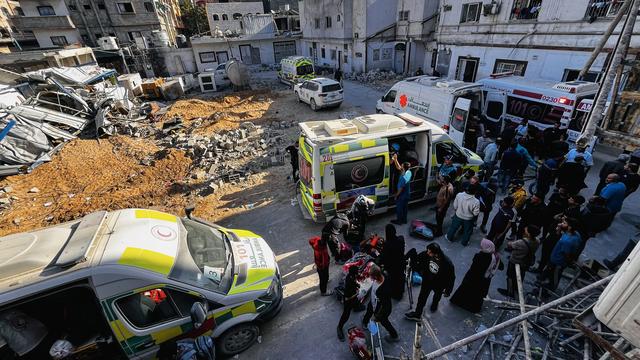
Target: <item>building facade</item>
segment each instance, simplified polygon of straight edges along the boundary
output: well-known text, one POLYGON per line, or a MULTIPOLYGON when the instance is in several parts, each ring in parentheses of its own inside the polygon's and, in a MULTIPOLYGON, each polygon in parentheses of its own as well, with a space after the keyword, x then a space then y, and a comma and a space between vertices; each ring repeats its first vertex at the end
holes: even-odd
MULTIPOLYGON (((585 0, 506 0, 502 1, 446 0, 440 2, 440 17, 437 35, 437 60, 432 69, 451 79, 474 81, 487 77, 492 73, 513 72, 526 78, 565 81, 574 80, 623 2, 619 1, 585 0)), ((599 78, 615 45, 624 21, 621 21, 592 67, 586 79, 595 80, 599 78)), ((640 20, 635 27, 628 57, 635 58, 640 48, 640 20)))
POLYGON ((49 48, 62 47, 73 44, 82 44, 82 39, 78 30, 70 15, 69 10, 63 0, 23 0, 19 1, 21 10, 15 15, 10 18, 18 31, 31 31, 36 39, 40 48, 49 48))
POLYGON ((206 12, 210 30, 213 32, 217 30, 224 32, 228 31, 240 33, 244 31, 244 27, 243 16, 250 14, 264 14, 264 7, 262 2, 231 2, 227 3, 206 3, 206 12))

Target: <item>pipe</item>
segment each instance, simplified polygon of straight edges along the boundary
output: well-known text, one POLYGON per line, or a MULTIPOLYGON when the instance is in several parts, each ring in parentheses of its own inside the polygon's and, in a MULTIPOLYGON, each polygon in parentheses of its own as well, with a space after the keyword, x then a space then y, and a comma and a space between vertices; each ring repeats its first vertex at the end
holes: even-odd
MULTIPOLYGON (((571 293, 520 315, 506 321, 497 325, 463 339, 457 341, 451 344, 430 353, 424 356, 423 359, 434 359, 457 349, 465 345, 480 339, 505 328, 518 323, 530 317, 543 312, 551 308, 592 290, 600 286, 608 283, 613 277, 611 274, 610 276, 595 282, 571 293)), ((640 0, 635 1, 640 2, 640 0)))
MULTIPOLYGON (((519 303, 520 312, 525 314, 524 300, 523 287, 521 273, 520 264, 515 264, 516 275, 518 291, 519 303)), ((526 360, 531 360, 531 354, 529 337, 528 332, 528 326, 526 320, 521 323, 522 325, 522 330, 523 338, 525 349, 525 354, 526 360)))
POLYGON ((597 57, 603 49, 611 35, 624 15, 627 12, 630 5, 633 0, 626 0, 625 2, 619 10, 615 18, 611 22, 600 40, 598 44, 594 49, 589 58, 583 67, 578 76, 578 80, 582 80, 587 73, 590 69, 593 63, 597 57))
POLYGON ((413 349, 412 360, 420 360, 422 351, 421 346, 421 328, 422 324, 419 322, 417 322, 416 325, 414 340, 413 349))

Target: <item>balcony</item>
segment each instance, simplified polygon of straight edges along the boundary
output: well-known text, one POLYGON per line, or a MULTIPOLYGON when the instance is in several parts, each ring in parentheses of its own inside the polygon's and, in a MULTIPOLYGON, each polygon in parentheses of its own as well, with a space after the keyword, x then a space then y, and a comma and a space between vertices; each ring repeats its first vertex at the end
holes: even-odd
POLYGON ((622 6, 624 2, 623 0, 590 0, 585 16, 591 23, 599 18, 603 18, 616 16, 619 10, 622 6))
POLYGON ((73 29, 76 27, 70 17, 71 16, 18 16, 10 17, 13 23, 19 30, 33 30, 56 29, 73 29))
POLYGON ((511 20, 537 20, 539 13, 541 9, 542 0, 515 0, 512 7, 510 17, 511 20))

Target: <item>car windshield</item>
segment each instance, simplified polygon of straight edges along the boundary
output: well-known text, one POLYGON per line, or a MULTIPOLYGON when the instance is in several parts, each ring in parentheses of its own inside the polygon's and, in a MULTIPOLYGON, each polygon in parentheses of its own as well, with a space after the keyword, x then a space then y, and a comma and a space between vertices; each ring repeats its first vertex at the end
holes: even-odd
POLYGON ((183 218, 181 221, 184 229, 176 262, 169 276, 172 279, 210 290, 221 292, 226 292, 230 288, 233 268, 231 251, 225 234, 215 228, 193 220, 183 218))
POLYGON ((308 64, 306 65, 302 65, 297 67, 297 75, 302 75, 313 74, 314 71, 313 66, 314 65, 308 64))
POLYGON ((337 91, 341 90, 341 87, 339 83, 335 84, 325 85, 322 87, 322 92, 324 93, 328 92, 337 91))

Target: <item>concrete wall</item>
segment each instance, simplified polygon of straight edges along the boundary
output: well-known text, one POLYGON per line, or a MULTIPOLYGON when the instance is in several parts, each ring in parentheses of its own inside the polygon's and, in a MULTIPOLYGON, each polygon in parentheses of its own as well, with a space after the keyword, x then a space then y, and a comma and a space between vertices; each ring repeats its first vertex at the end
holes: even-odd
POLYGON ((20 0, 20 6, 24 12, 24 16, 29 17, 33 16, 37 17, 41 16, 38 11, 37 6, 52 6, 56 16, 69 15, 69 12, 63 0, 43 0, 39 1, 25 0, 20 0))
POLYGON ((34 35, 38 43, 39 47, 43 48, 47 48, 60 47, 53 44, 50 37, 55 36, 65 36, 68 44, 81 43, 83 42, 77 30, 75 29, 70 29, 66 30, 34 30, 34 35))
POLYGON ((190 48, 183 48, 179 49, 175 48, 157 48, 152 50, 156 58, 154 62, 154 72, 159 76, 172 76, 187 73, 195 73, 199 71, 194 56, 194 51, 190 48))
POLYGON ((301 28, 305 39, 315 40, 328 39, 352 39, 352 21, 351 10, 353 1, 363 1, 361 0, 321 0, 319 1, 303 1, 299 3, 301 28), (326 17, 331 17, 331 27, 327 29, 326 17), (319 27, 316 29, 316 20, 319 20, 319 27), (340 21, 337 20, 339 15, 340 21))
POLYGON ((233 13, 238 13, 244 15, 249 13, 254 14, 259 14, 264 13, 264 5, 260 2, 231 2, 227 3, 206 3, 206 11, 210 29, 213 31, 217 26, 221 31, 230 30, 242 31, 240 25, 241 20, 233 20, 233 13), (215 21, 213 18, 214 14, 217 15, 219 20, 215 21), (223 14, 226 14, 228 20, 223 20, 223 14))

